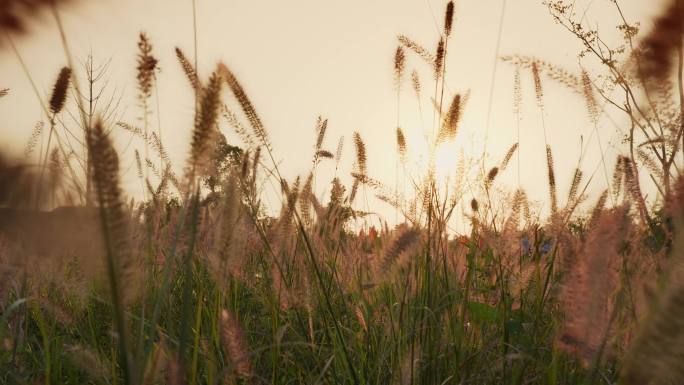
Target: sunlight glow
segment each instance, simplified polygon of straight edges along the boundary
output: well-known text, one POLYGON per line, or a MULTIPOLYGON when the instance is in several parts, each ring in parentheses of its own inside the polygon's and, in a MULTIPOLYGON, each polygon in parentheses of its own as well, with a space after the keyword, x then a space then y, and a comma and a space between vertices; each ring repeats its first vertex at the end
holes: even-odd
POLYGON ((437 180, 452 179, 456 172, 459 159, 459 154, 460 152, 455 141, 448 141, 439 144, 435 150, 434 161, 435 173, 437 180))

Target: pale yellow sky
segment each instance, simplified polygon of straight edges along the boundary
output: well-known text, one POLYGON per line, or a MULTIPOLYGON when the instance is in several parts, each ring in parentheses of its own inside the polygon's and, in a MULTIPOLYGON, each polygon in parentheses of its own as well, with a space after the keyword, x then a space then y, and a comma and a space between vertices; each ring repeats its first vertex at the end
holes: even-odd
MULTIPOLYGON (((370 175, 394 185, 396 99, 392 81, 392 63, 397 34, 404 34, 432 49, 437 43, 445 0, 355 0, 341 1, 303 0, 279 1, 235 0, 197 0, 199 70, 205 78, 219 59, 235 71, 252 99, 273 139, 276 154, 287 177, 305 173, 310 165, 316 117, 320 114, 330 120, 326 146, 333 151, 340 135, 347 137, 342 172, 349 173, 353 160, 352 131, 359 130, 367 143, 370 175)), ((140 111, 136 105, 135 60, 137 35, 142 29, 149 35, 163 72, 158 77, 162 129, 165 142, 179 168, 183 165, 192 127, 193 97, 174 55, 175 45, 192 54, 192 9, 190 0, 91 0, 63 10, 64 26, 75 57, 82 60, 91 50, 97 63, 111 58, 109 91, 123 94, 119 109, 124 120, 135 124, 140 111)), ((446 67, 448 98, 455 92, 471 91, 457 143, 475 156, 481 155, 502 0, 456 0, 456 21, 446 67)), ((541 0, 507 0, 499 54, 533 55, 573 71, 578 71, 577 53, 581 45, 552 20, 541 0)), ((582 166, 589 175, 601 159, 596 142, 586 142, 592 129, 585 116, 582 98, 546 81, 546 123, 549 142, 556 158, 559 187, 564 193, 580 152, 580 135, 590 148, 582 166)), ((20 154, 36 121, 42 119, 40 107, 12 51, 0 49, 0 88, 10 87, 12 93, 0 101, 0 133, 5 147, 20 154)), ((530 74, 523 74, 524 109, 520 141, 522 172, 521 183, 532 197, 546 202, 544 147, 539 115, 535 105, 530 74)), ((16 37, 16 43, 41 91, 47 95, 59 68, 67 63, 53 22, 47 15, 30 37, 16 37)), ((507 148, 516 141, 512 99, 513 67, 500 61, 495 78, 488 148, 493 164, 502 158, 507 148)), ((605 35, 616 43, 620 37, 612 29, 618 19, 607 0, 577 1, 578 9, 586 9, 587 20, 606 29, 605 35)), ((646 29, 662 1, 622 0, 627 19, 640 21, 646 29)), ((420 132, 420 118, 408 83, 402 101, 402 125, 407 132, 420 132)), ((620 141, 614 127, 603 119, 601 130, 604 145, 613 144, 607 151, 607 159, 614 159, 620 141)), ((424 64, 409 54, 408 69, 418 68, 426 85, 431 76, 424 64)), ((127 186, 137 188, 133 168, 126 176, 127 186)), ((590 191, 601 191, 606 185, 597 176, 590 191)), ((501 180, 515 184, 513 166, 501 180)), ((333 165, 324 166, 322 173, 331 172, 333 165)), ((131 150, 123 158, 130 164, 131 150)), ((319 183, 319 194, 328 186, 319 183)), ((430 109, 427 98, 422 108, 430 109)), ((613 113, 620 124, 622 117, 613 113)))

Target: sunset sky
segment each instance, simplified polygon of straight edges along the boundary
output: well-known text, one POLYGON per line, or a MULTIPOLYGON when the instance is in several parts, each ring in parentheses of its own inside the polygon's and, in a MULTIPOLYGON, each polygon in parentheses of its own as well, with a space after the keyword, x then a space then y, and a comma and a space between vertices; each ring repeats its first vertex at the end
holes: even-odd
MULTIPOLYGON (((367 142, 369 174, 393 186, 395 170, 396 93, 392 79, 393 56, 399 34, 404 34, 433 50, 438 41, 446 0, 259 1, 255 0, 197 0, 199 72, 206 79, 218 61, 223 61, 236 73, 258 110, 272 138, 276 155, 287 178, 305 174, 310 166, 315 136, 314 128, 318 114, 330 120, 325 147, 334 152, 339 136, 345 136, 345 152, 341 172, 348 176, 353 160, 352 132, 358 130, 367 142)), ((194 96, 175 58, 174 47, 180 47, 190 56, 193 51, 192 1, 188 0, 96 0, 79 2, 61 11, 68 40, 75 58, 82 61, 91 51, 97 64, 110 60, 106 94, 121 95, 121 120, 136 124, 140 111, 136 104, 135 59, 138 32, 147 32, 161 65, 158 81, 163 139, 179 171, 187 154, 193 119, 194 96)), ((491 166, 497 164, 517 138, 512 103, 513 66, 500 61, 492 77, 503 0, 461 0, 456 2, 456 17, 446 65, 446 100, 456 92, 470 91, 460 131, 448 153, 479 158, 483 152, 490 87, 494 83, 487 149, 491 166)), ((554 21, 540 0, 507 0, 504 11, 499 55, 531 55, 578 73, 579 42, 554 21)), ((554 151, 560 193, 563 197, 581 151, 581 135, 588 150, 581 167, 588 176, 599 166, 600 152, 580 96, 549 81, 545 81, 546 123, 549 143, 554 151)), ((35 123, 45 118, 15 55, 6 46, 0 49, 0 88, 11 88, 11 93, 0 101, 0 132, 4 149, 20 155, 35 123)), ((521 184, 532 198, 546 203, 546 177, 542 131, 530 73, 522 73, 523 116, 520 127, 521 184)), ((13 38, 41 92, 47 96, 59 69, 67 63, 53 19, 46 14, 31 26, 32 35, 13 38)), ((619 43, 618 17, 608 0, 577 1, 577 8, 591 25, 598 25, 610 43, 619 43)), ((422 121, 409 83, 404 83, 401 99, 400 123, 409 138, 409 151, 418 145, 423 127, 432 121, 426 115, 422 121)), ((652 16, 659 10, 660 1, 622 1, 626 17, 648 30, 652 16)), ((619 132, 605 115, 599 129, 610 165, 621 148, 619 132)), ((139 187, 132 164, 132 148, 142 146, 136 142, 123 154, 126 184, 133 194, 139 187)), ((407 70, 418 69, 428 95, 432 86, 430 69, 409 52, 407 70)), ((500 179, 515 188, 517 162, 500 179)), ((588 192, 593 194, 605 188, 603 176, 597 173, 588 192)), ((624 123, 624 117, 608 109, 608 115, 619 125, 624 123)), ((117 141, 122 149, 128 141, 124 132, 114 130, 122 135, 117 141)), ((332 174, 333 163, 323 166, 322 173, 332 174)), ((327 190, 327 183, 318 183, 318 194, 327 190)), ((429 112, 429 100, 425 96, 421 107, 429 112)), ((444 163, 455 162, 455 157, 445 156, 444 163)), ((229 127, 222 121, 224 133, 229 127)))

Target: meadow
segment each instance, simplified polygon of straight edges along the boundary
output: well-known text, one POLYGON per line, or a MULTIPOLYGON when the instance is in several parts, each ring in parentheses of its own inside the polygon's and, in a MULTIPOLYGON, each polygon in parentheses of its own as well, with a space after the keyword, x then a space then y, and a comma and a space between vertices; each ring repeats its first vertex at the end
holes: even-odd
MULTIPOLYGON (((585 26, 568 1, 546 1, 551 16, 584 46, 580 56, 599 62, 601 73, 565 70, 536 57, 504 56, 499 61, 516 69, 511 104, 520 113, 522 73, 533 79, 536 108, 544 115, 545 87, 553 85, 570 89, 586 103, 586 114, 576 120, 600 130, 598 121, 606 105, 622 114, 623 153, 588 176, 579 166, 555 163, 550 144, 536 150, 546 154, 547 209, 540 211, 523 190, 500 183, 500 175, 512 173, 519 147, 515 142, 506 153, 459 160, 455 180, 441 180, 433 157, 443 143, 455 140, 469 94, 450 94, 446 87, 445 57, 458 48, 451 45, 455 3, 444 2, 440 39, 428 46, 399 34, 393 59, 396 96, 416 98, 434 122, 425 144, 430 160, 420 173, 403 174, 412 144, 398 120, 393 136, 396 154, 380 154, 365 145, 362 132, 353 132, 347 141, 326 138, 328 121, 321 116, 316 124, 310 171, 292 180, 283 177, 266 127, 248 92, 227 63, 219 62, 211 73, 197 73, 197 59, 177 47, 175 68, 187 77, 187 92, 195 97, 194 125, 184 168, 174 168, 152 111, 159 108, 156 92, 159 63, 151 39, 141 32, 137 45, 137 122, 116 121, 115 103, 101 102, 97 92, 101 69, 88 60, 85 69, 75 65, 59 15, 63 1, 0 1, 0 26, 7 42, 0 49, 21 58, 11 36, 25 31, 29 11, 43 7, 57 22, 70 65, 56 71, 56 80, 46 99, 36 90, 44 111, 20 160, 0 157, 0 384, 583 384, 684 384, 684 184, 680 169, 684 166, 683 0, 670 0, 647 32, 623 18, 619 1, 613 1, 623 39, 621 46, 607 46, 597 28, 585 26), (121 186, 122 162, 112 137, 124 133, 135 139, 134 163, 142 194, 136 197, 121 186), (396 157, 397 184, 389 185, 369 174, 367 164, 375 156, 396 157), (370 224, 367 195, 395 210, 397 219, 370 224), (317 172, 322 163, 351 162, 354 168, 350 180, 317 172), (573 169, 568 191, 558 191, 557 167, 573 169), (263 195, 266 184, 276 186, 281 207, 268 207, 263 195), (586 192, 593 178, 606 178, 609 188, 595 197, 586 192), (422 80, 406 59, 416 59, 432 76, 422 80), (354 147, 355 160, 342 159, 344 144, 354 147), (451 223, 466 223, 467 233, 454 233, 451 223), (323 184, 330 186, 325 197, 314 193, 323 184), (239 144, 227 141, 227 131, 240 138, 239 144), (75 110, 74 125, 61 117, 75 110)), ((13 90, 2 89, 0 103, 4 103, 13 90)))

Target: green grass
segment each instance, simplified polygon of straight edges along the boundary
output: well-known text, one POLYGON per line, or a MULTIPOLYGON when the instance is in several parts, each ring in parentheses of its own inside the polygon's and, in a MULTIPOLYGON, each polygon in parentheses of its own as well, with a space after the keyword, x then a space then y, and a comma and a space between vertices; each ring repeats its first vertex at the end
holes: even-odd
MULTIPOLYGON (((427 253, 409 254, 407 263, 385 280, 374 280, 372 275, 359 273, 345 288, 335 273, 338 264, 330 257, 316 255, 320 277, 312 263, 291 267, 299 280, 304 279, 312 284, 304 293, 306 305, 282 309, 277 302, 278 292, 274 288, 267 256, 257 255, 253 264, 246 265, 244 279, 232 277, 218 285, 199 254, 188 255, 171 277, 168 292, 164 289, 162 269, 150 267, 144 298, 126 310, 126 326, 130 334, 129 353, 134 355, 130 384, 152 376, 151 361, 155 349, 165 346, 158 368, 180 365, 187 383, 232 383, 235 364, 223 339, 218 315, 225 308, 237 316, 247 341, 247 357, 255 372, 249 383, 384 383, 563 384, 600 383, 576 358, 554 347, 554 339, 562 319, 557 301, 551 295, 558 287, 558 276, 550 272, 550 284, 535 278, 519 293, 510 291, 507 281, 511 279, 492 250, 480 249, 473 240, 467 247, 465 277, 459 277, 454 270, 441 268, 445 255, 427 253), (148 316, 158 307, 159 318, 148 316), (360 289, 371 281, 377 286, 360 289)), ((76 306, 67 298, 46 292, 41 293, 72 318, 68 325, 32 300, 18 305, 9 317, 14 336, 4 327, 2 336, 13 347, 0 353, 3 381, 7 383, 32 383, 38 380, 48 383, 125 382, 121 356, 113 331, 114 307, 97 292, 90 293, 88 302, 76 306), (69 346, 81 346, 108 370, 89 377, 92 364, 70 353, 69 346)), ((616 380, 615 360, 607 360, 597 369, 603 379, 616 380)), ((553 254, 541 256, 534 253, 523 257, 539 262, 543 279, 553 254)), ((163 371, 150 383, 165 383, 163 371)), ((9 303, 20 299, 14 295, 9 303)))

